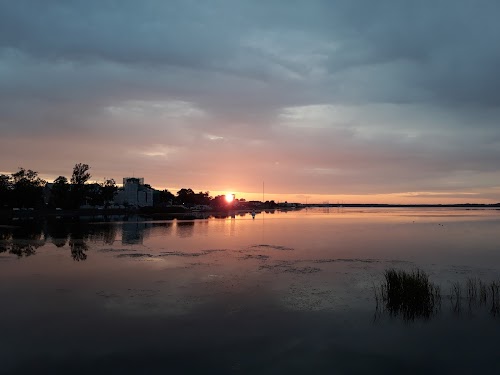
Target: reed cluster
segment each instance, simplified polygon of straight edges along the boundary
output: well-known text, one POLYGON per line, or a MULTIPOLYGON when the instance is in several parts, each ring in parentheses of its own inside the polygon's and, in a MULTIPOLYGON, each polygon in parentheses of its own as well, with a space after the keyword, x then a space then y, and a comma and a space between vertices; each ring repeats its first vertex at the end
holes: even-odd
POLYGON ((381 306, 393 316, 399 316, 406 320, 410 321, 419 318, 429 319, 440 309, 441 303, 441 295, 440 288, 429 280, 429 276, 423 271, 419 269, 408 271, 392 269, 387 269, 384 274, 384 281, 377 291, 375 289, 377 308, 381 306))
MULTIPOLYGON (((441 308, 441 290, 439 286, 431 282, 428 275, 424 271, 417 269, 411 271, 388 269, 384 273, 384 281, 379 285, 374 287, 374 292, 376 305, 375 320, 384 311, 395 317, 400 317, 404 320, 411 321, 417 319, 428 319, 435 315, 441 308)), ((500 318, 500 281, 485 282, 478 278, 468 278, 465 283, 453 282, 450 289, 449 298, 451 311, 458 315, 466 308, 471 312, 478 308, 487 308, 492 316, 500 318)))
POLYGON ((467 278, 464 289, 461 284, 457 282, 452 284, 450 294, 450 298, 452 309, 455 313, 459 313, 462 311, 464 303, 471 311, 473 307, 480 306, 485 306, 489 307, 490 313, 494 316, 500 316, 500 282, 494 281, 487 283, 477 278, 467 278))

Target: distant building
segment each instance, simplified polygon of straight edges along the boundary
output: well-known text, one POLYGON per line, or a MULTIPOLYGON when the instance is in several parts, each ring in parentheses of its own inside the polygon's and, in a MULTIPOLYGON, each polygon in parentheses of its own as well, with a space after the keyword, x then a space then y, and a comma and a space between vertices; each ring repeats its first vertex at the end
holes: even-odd
POLYGON ((131 206, 138 207, 148 207, 153 206, 153 189, 147 185, 144 184, 144 178, 126 177, 123 180, 123 187, 119 189, 114 199, 114 203, 117 205, 131 206))

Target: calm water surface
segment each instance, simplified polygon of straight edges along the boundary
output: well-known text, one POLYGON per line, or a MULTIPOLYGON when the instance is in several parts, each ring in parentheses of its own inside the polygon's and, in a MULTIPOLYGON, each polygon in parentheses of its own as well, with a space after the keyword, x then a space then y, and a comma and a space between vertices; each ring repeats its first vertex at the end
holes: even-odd
POLYGON ((294 212, 259 213, 254 219, 249 215, 193 220, 145 221, 132 217, 105 222, 103 218, 73 221, 51 219, 46 221, 16 221, 0 225, 0 373, 13 374, 43 373, 58 374, 119 374, 140 373, 155 374, 242 373, 268 374, 435 373, 500 373, 500 317, 492 315, 487 307, 453 311, 447 299, 452 284, 474 276, 489 281, 500 280, 500 210, 392 209, 312 209, 294 212), (442 309, 433 318, 404 321, 399 317, 376 312, 373 287, 382 281, 384 269, 391 268, 410 270, 417 267, 425 270, 443 291, 442 309))

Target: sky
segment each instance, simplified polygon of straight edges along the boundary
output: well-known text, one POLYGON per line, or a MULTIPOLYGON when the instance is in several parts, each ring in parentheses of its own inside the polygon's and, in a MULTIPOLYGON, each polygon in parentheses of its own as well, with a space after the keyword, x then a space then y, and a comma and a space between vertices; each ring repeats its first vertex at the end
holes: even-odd
POLYGON ((306 0, 301 1, 187 0, 74 0, 0 0, 0 173, 13 173, 20 167, 38 171, 48 182, 60 175, 70 176, 75 163, 89 163, 94 181, 113 178, 119 183, 124 176, 144 177, 151 186, 175 192, 183 187, 216 195, 233 191, 237 198, 262 199, 263 182, 266 200, 318 203, 493 203, 500 202, 500 27, 500 2, 493 0, 447 0, 419 1, 383 0, 306 0))

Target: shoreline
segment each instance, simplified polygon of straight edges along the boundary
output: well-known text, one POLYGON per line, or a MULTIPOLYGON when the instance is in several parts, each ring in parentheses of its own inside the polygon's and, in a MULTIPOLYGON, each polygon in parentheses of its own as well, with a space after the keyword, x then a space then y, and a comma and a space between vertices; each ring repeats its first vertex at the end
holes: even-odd
POLYGON ((265 211, 283 211, 300 210, 308 208, 453 208, 476 209, 487 209, 500 210, 500 203, 494 204, 475 204, 470 204, 400 204, 332 204, 314 204, 302 205, 295 207, 278 206, 274 207, 260 207, 231 210, 224 210, 218 209, 198 211, 200 210, 180 209, 177 207, 155 208, 115 208, 103 209, 91 208, 66 210, 44 209, 21 209, 19 210, 7 209, 0 210, 0 218, 3 219, 45 217, 73 217, 133 215, 155 218, 166 216, 174 218, 179 218, 188 217, 193 219, 206 216, 230 216, 254 212, 259 213, 265 211))

